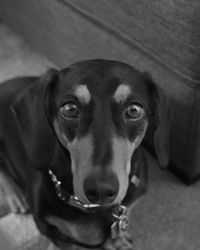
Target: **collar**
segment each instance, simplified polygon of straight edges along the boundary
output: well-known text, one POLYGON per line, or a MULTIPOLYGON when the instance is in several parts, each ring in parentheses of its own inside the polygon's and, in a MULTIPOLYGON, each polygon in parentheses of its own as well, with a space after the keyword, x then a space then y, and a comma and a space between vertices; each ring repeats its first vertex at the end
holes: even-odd
MULTIPOLYGON (((53 184, 58 198, 63 202, 84 212, 89 213, 94 213, 103 207, 99 204, 85 204, 80 201, 77 197, 68 193, 64 190, 62 188, 61 183, 51 169, 50 170, 49 168, 48 173, 53 184)), ((127 210, 126 206, 124 206, 120 204, 113 206, 112 212, 113 222, 111 225, 111 238, 114 239, 121 236, 126 233, 128 226, 128 221, 127 210)), ((67 236, 65 237, 63 236, 64 241, 84 247, 89 248, 95 248, 99 247, 103 245, 107 239, 105 239, 102 243, 95 245, 89 245, 79 242, 76 240, 72 238, 67 236)), ((137 188, 140 184, 140 179, 133 172, 133 174, 130 178, 130 182, 136 186, 137 188)))
POLYGON ((61 181, 59 181, 55 174, 49 168, 48 173, 54 185, 56 193, 59 199, 63 202, 69 205, 77 208, 83 211, 84 212, 88 212, 93 213, 97 211, 101 206, 98 204, 85 204, 80 201, 76 196, 70 194, 63 190, 61 185, 61 181))

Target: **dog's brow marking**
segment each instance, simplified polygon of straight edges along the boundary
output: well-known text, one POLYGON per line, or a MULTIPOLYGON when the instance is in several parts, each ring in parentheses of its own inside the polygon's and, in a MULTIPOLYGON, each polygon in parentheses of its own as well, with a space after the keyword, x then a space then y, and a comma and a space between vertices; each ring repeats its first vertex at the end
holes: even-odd
POLYGON ((89 91, 86 85, 78 85, 75 90, 75 94, 80 100, 82 102, 86 104, 88 104, 90 102, 91 98, 90 92, 89 91))
POLYGON ((121 85, 120 84, 115 92, 113 97, 117 103, 125 101, 131 92, 130 87, 128 85, 122 84, 121 85))

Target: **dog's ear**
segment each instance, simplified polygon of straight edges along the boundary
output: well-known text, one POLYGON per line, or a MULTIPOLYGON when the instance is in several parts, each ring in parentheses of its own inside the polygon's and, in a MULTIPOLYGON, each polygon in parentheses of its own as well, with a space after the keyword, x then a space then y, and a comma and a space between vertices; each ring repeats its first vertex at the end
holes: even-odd
POLYGON ((152 112, 150 116, 149 127, 147 131, 147 136, 145 139, 148 145, 153 144, 156 156, 161 167, 165 167, 167 166, 169 162, 170 152, 169 143, 170 145, 170 127, 171 123, 172 111, 170 107, 169 102, 163 92, 154 82, 149 74, 145 74, 148 82, 150 96, 151 100, 151 104, 152 112))
POLYGON ((47 99, 48 99, 54 85, 55 85, 58 73, 55 69, 49 69, 44 75, 34 82, 29 86, 21 93, 15 99, 11 108, 15 118, 22 142, 24 146, 26 154, 30 161, 32 165, 38 169, 42 169, 50 163, 53 154, 55 141, 52 129, 48 122, 45 105, 47 99))

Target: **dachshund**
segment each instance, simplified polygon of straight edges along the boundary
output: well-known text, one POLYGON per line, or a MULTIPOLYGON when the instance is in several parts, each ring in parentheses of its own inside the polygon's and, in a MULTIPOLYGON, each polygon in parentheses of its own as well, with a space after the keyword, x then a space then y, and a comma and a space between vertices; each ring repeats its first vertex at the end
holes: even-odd
POLYGON ((131 206, 146 192, 147 180, 147 163, 143 144, 146 140, 154 146, 154 150, 161 167, 167 166, 169 159, 169 123, 162 92, 147 73, 141 72, 126 63, 109 60, 97 59, 81 61, 61 70, 49 69, 42 77, 21 77, 9 80, 0 85, 0 183, 5 193, 9 205, 12 212, 19 213, 31 212, 38 228, 42 234, 49 238, 56 246, 62 249, 69 249, 74 246, 82 248, 109 249, 133 249, 132 240, 127 231, 128 217, 131 206))

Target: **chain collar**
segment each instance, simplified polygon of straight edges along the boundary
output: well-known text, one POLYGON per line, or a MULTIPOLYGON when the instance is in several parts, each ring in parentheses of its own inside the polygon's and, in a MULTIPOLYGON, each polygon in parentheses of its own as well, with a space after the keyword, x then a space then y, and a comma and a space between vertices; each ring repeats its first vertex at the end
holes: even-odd
POLYGON ((76 196, 72 195, 69 194, 64 191, 61 186, 61 181, 58 180, 56 176, 52 171, 53 170, 48 170, 48 172, 52 181, 54 184, 56 193, 60 200, 61 200, 69 205, 77 208, 85 212, 89 212, 93 213, 97 211, 101 206, 98 204, 85 204, 80 201, 76 196))

